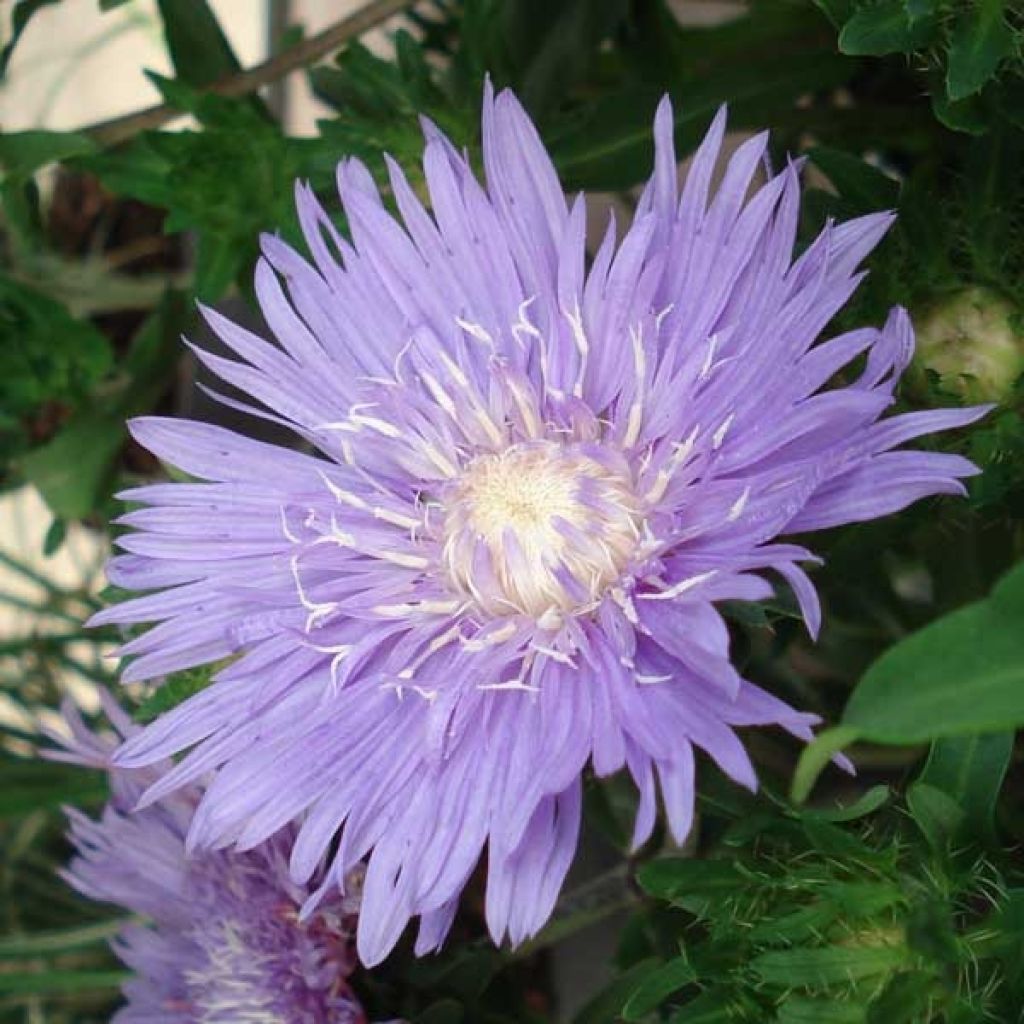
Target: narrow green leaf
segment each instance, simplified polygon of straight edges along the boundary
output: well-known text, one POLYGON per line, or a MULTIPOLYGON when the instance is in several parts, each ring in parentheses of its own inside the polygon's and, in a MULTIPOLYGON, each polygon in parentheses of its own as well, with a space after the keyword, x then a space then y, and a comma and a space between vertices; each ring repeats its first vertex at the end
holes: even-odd
POLYGON ((899 182, 855 155, 829 147, 819 146, 809 150, 809 158, 829 179, 841 196, 858 212, 869 212, 892 208, 897 205, 900 188, 899 182))
POLYGON ((240 70, 241 66, 215 16, 205 0, 158 0, 158 6, 163 23, 168 49, 177 77, 194 86, 203 86, 240 70))
POLYGON ((990 843, 995 840, 994 813, 1000 790, 1008 768, 1014 745, 1014 734, 1009 732, 945 738, 934 742, 919 781, 946 793, 958 804, 964 813, 964 837, 990 843))
MULTIPOLYGON (((826 51, 793 55, 786 60, 763 61, 748 53, 735 63, 718 69, 714 76, 686 76, 673 85, 676 147, 680 153, 690 152, 702 138, 709 121, 721 104, 729 103, 731 127, 762 127, 781 102, 804 93, 842 84, 850 75, 849 63, 826 51)), ((653 152, 651 122, 663 89, 638 87, 603 96, 549 138, 552 155, 566 188, 613 189, 631 186, 648 175, 653 152)))
POLYGON ((79 519, 91 513, 106 492, 116 457, 124 441, 125 433, 122 417, 105 410, 86 409, 67 423, 60 433, 44 446, 29 453, 21 460, 20 469, 26 480, 33 484, 56 516, 67 519, 79 519))
POLYGON ((894 946, 829 946, 818 948, 799 948, 769 951, 753 958, 750 963, 751 970, 765 983, 790 988, 797 986, 824 986, 841 984, 885 974, 897 969, 905 963, 908 955, 906 949, 894 946))
POLYGON ((822 11, 837 30, 853 15, 853 0, 813 0, 814 4, 822 11))
POLYGON ((940 12, 940 4, 945 0, 905 0, 906 11, 911 23, 927 18, 937 16, 940 12))
POLYGON ((60 132, 44 130, 31 130, 19 132, 0 134, 0 166, 11 179, 25 178, 47 164, 94 152, 96 144, 87 136, 78 132, 60 132))
POLYGON ((848 920, 857 920, 867 918, 876 918, 885 911, 905 903, 906 893, 899 884, 880 881, 836 881, 825 884, 822 889, 823 893, 838 909, 843 917, 848 920))
POLYGON ((922 782, 917 782, 908 788, 906 801, 912 817, 931 846, 940 851, 947 848, 955 836, 962 831, 966 818, 964 810, 951 796, 941 790, 922 782))
POLYGON ((825 901, 820 901, 779 917, 771 916, 765 918, 746 933, 746 937, 752 942, 768 946, 789 946, 811 941, 820 936, 839 914, 839 908, 833 904, 825 901))
POLYGON ((896 1021, 928 1020, 928 1011, 933 1005, 932 1001, 939 984, 935 976, 925 971, 907 971, 895 975, 872 1002, 867 1017, 867 1024, 892 1024, 896 1021))
POLYGON ((19 180, 7 175, 0 182, 0 201, 4 223, 14 241, 28 251, 37 250, 45 244, 39 188, 36 182, 31 177, 19 180))
POLYGON ((128 971, 95 971, 45 970, 36 972, 14 974, 0 973, 0 994, 9 995, 39 995, 48 996, 60 993, 69 993, 107 989, 116 990, 132 976, 128 971))
POLYGON ((453 999, 446 998, 434 1003, 414 1017, 414 1024, 462 1024, 465 1018, 464 1010, 459 1002, 453 999))
POLYGON ((67 529, 67 521, 59 517, 54 517, 46 533, 43 543, 43 554, 48 557, 56 553, 61 547, 66 539, 67 529))
POLYGON ((871 814, 887 803, 891 794, 888 785, 877 785, 865 792, 853 803, 843 806, 829 809, 825 808, 808 808, 802 811, 802 816, 806 819, 837 823, 853 821, 871 814))
POLYGON ((47 444, 28 453, 19 464, 20 471, 37 489, 55 515, 69 520, 81 518, 92 512, 104 496, 126 435, 124 423, 126 418, 149 408, 168 386, 171 369, 179 356, 178 337, 185 314, 183 298, 175 293, 169 293, 139 331, 123 364, 124 373, 117 389, 108 395, 105 404, 84 406, 47 444))
POLYGON ((573 1019, 573 1024, 612 1024, 621 1019, 622 1008, 639 983, 660 962, 655 958, 649 958, 634 965, 620 974, 595 997, 581 1009, 573 1019))
POLYGON ((670 1024, 733 1024, 744 1019, 735 1013, 735 1002, 726 992, 713 990, 701 994, 681 1008, 670 1018, 670 1024))
POLYGON ((42 761, 26 761, 5 755, 0 761, 0 767, 6 784, 0 790, 0 820, 10 820, 44 809, 57 808, 64 804, 91 805, 101 802, 108 793, 107 781, 95 773, 42 761))
POLYGON ((622 1010, 622 1017, 627 1021, 641 1021, 647 1014, 658 1008, 666 998, 697 979, 697 974, 692 965, 682 956, 654 969, 641 980, 627 1000, 622 1010))
POLYGON ((800 756, 791 785, 791 798, 794 803, 801 804, 806 800, 820 775, 833 756, 856 740, 859 734, 856 728, 841 725, 819 733, 812 742, 805 747, 800 756))
POLYGON ((908 744, 944 737, 975 733, 998 732, 1024 725, 1024 629, 1024 563, 1004 575, 989 598, 947 615, 895 645, 868 669, 847 704, 841 724, 870 740, 883 743, 908 744))
POLYGON ((209 303, 219 299, 227 290, 243 265, 243 253, 238 245, 231 239, 204 232, 199 239, 196 264, 195 287, 198 298, 203 301, 209 303))
POLYGON ((982 135, 988 130, 991 120, 990 114, 983 102, 983 97, 974 95, 955 102, 949 99, 944 89, 932 93, 932 105, 936 118, 949 129, 972 135, 982 135))
POLYGON ((11 935, 0 938, 0 959, 25 958, 59 954, 106 942, 130 920, 122 918, 83 926, 24 935, 11 935))
POLYGON ((140 723, 145 724, 153 721, 161 714, 176 707, 208 686, 217 667, 215 664, 182 671, 174 674, 147 698, 134 713, 134 718, 140 723))
POLYGON ((851 1003, 845 1000, 841 1002, 832 1000, 814 999, 793 995, 786 998, 778 1008, 776 1024, 865 1024, 867 1011, 865 1006, 851 1003))
POLYGON ((948 58, 946 88, 949 99, 955 102, 978 92, 994 75, 1001 61, 1013 51, 1013 34, 1004 17, 1004 0, 981 0, 962 12, 953 29, 948 58))
POLYGON ((858 9, 842 28, 839 37, 839 48, 843 53, 853 56, 883 56, 891 53, 910 52, 926 44, 936 26, 932 19, 911 20, 904 0, 884 0, 858 9))
POLYGON ((733 864, 724 860, 701 860, 679 857, 656 859, 641 866, 638 872, 637 879, 641 887, 651 895, 670 900, 681 895, 730 892, 743 881, 743 877, 733 864))
POLYGON ((514 5, 505 5, 502 10, 511 16, 515 26, 541 25, 542 32, 531 32, 524 46, 526 61, 521 73, 517 75, 519 96, 530 111, 539 118, 551 106, 559 101, 590 63, 600 41, 610 35, 627 14, 628 4, 623 0, 603 0, 598 5, 588 0, 569 0, 553 5, 543 0, 537 5, 546 17, 522 18, 514 5))

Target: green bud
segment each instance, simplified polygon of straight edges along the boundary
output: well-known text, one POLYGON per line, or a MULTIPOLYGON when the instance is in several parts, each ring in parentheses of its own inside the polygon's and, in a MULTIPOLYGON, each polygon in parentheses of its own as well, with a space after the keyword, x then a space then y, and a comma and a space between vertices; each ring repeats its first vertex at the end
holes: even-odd
POLYGON ((917 343, 914 365, 920 370, 932 370, 939 376, 943 389, 956 394, 968 402, 1004 401, 1011 393, 1017 380, 1024 371, 1024 336, 1017 307, 998 293, 982 286, 971 286, 939 301, 916 319, 917 343))

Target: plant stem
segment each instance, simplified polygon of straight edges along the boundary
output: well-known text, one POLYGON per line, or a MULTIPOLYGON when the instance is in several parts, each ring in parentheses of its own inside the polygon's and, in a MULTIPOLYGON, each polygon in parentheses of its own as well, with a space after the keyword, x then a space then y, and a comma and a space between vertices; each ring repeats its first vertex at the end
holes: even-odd
POLYGON ((74 928, 21 935, 5 936, 0 942, 0 958, 15 958, 62 953, 101 942, 116 934, 119 929, 134 919, 130 918, 120 918, 74 928))
POLYGON ((78 632, 66 634, 31 634, 11 640, 0 641, 0 655, 12 655, 20 654, 27 650, 52 649, 59 649, 62 645, 83 641, 95 642, 95 635, 85 632, 78 632))
MULTIPOLYGON (((317 34, 249 69, 214 83, 207 90, 226 97, 239 97, 247 95, 301 67, 316 61, 350 40, 357 37, 411 5, 412 0, 372 0, 366 6, 317 34)), ((143 131, 156 128, 186 114, 168 104, 162 104, 86 127, 81 130, 102 147, 116 146, 143 131)))
POLYGON ((55 595, 61 594, 61 590, 54 583, 32 567, 4 551, 0 551, 0 564, 18 573, 44 589, 49 593, 55 595))
POLYGON ((518 947, 511 955, 512 960, 527 958, 539 950, 560 942, 570 935, 592 926, 607 917, 636 906, 639 900, 629 887, 629 862, 623 862, 565 894, 559 901, 550 921, 536 937, 518 947))

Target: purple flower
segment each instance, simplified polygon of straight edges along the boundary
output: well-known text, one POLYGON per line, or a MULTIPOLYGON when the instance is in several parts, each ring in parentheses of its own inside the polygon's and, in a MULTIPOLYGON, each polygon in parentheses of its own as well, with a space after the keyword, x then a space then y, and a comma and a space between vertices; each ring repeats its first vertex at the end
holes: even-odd
MULTIPOLYGON (((290 880, 286 863, 295 832, 288 827, 249 852, 209 851, 188 859, 185 854, 185 835, 199 796, 191 787, 133 814, 130 810, 155 774, 150 768, 137 773, 110 768, 110 745, 91 733, 71 706, 64 708, 74 738, 47 756, 109 769, 112 797, 98 822, 70 809, 70 839, 78 852, 63 876, 77 891, 94 900, 115 904, 149 921, 122 926, 112 944, 115 953, 135 974, 122 988, 127 1004, 114 1017, 115 1024, 344 1024, 365 1024, 366 1019, 346 980, 355 967, 355 930, 359 902, 357 877, 350 877, 347 893, 331 892, 304 921, 298 912, 311 890, 290 880)), ((134 729, 112 700, 105 699, 106 712, 124 737, 134 729)))
POLYGON ((806 739, 814 721, 741 678, 730 662, 728 632, 715 602, 767 598, 773 572, 794 589, 811 632, 820 624, 816 593, 800 565, 814 556, 778 536, 873 518, 935 493, 958 493, 975 467, 956 455, 896 450, 907 439, 974 421, 983 410, 935 410, 881 419, 914 346, 906 312, 894 309, 883 329, 867 328, 815 343, 862 277, 857 267, 891 224, 885 213, 831 226, 794 262, 799 196, 798 167, 790 165, 746 198, 766 154, 764 134, 742 144, 711 199, 711 181, 726 124, 717 115, 679 195, 669 102, 655 116, 655 168, 631 226, 618 243, 614 224, 588 265, 583 197, 568 204, 536 131, 512 94, 486 93, 482 129, 486 188, 440 131, 427 122, 424 171, 433 213, 428 214, 396 164, 387 164, 400 220, 389 213, 365 166, 342 162, 337 179, 352 238, 342 238, 307 186, 297 186, 298 211, 314 266, 276 237, 266 237, 254 285, 276 347, 207 310, 207 320, 240 360, 199 352, 199 359, 261 406, 223 400, 292 428, 317 454, 282 449, 200 423, 148 418, 132 423, 133 435, 156 455, 203 482, 150 485, 121 495, 146 507, 128 513, 109 577, 122 587, 153 592, 98 615, 101 623, 160 623, 124 647, 129 682, 232 656, 212 685, 125 744, 119 763, 140 767, 192 748, 145 796, 144 804, 214 772, 189 829, 189 848, 251 848, 296 820, 290 878, 305 886, 331 850, 334 882, 369 857, 357 949, 369 965, 385 957, 412 916, 420 915, 419 952, 442 943, 462 888, 487 847, 486 913, 493 940, 524 941, 547 920, 577 843, 582 773, 589 760, 600 777, 627 768, 641 793, 634 844, 651 835, 659 785, 671 833, 683 841, 693 818, 694 746, 704 749, 732 779, 753 789, 756 774, 734 728, 772 723, 806 739), (864 366, 841 387, 828 384, 859 358, 864 366))

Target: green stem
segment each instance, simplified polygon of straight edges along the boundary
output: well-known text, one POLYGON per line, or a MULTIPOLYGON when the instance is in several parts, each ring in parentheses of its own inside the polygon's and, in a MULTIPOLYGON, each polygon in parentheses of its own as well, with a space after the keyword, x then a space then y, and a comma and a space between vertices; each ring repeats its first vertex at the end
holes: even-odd
POLYGON ((102 989, 116 989, 124 982, 133 977, 129 971, 86 971, 54 970, 23 974, 0 974, 0 994, 43 995, 102 989))
POLYGON ((28 650, 52 649, 56 650, 68 644, 79 642, 94 642, 96 638, 94 634, 86 632, 73 632, 73 633, 49 635, 45 634, 34 634, 8 641, 0 642, 0 656, 21 654, 28 650))
POLYGON ((15 595, 0 592, 0 603, 12 607, 41 616, 51 615, 71 624, 78 625, 82 619, 62 609, 41 605, 15 595))
POLYGON ((22 936, 7 936, 0 940, 0 959, 27 957, 61 953, 96 944, 111 937, 134 918, 120 918, 74 928, 41 932, 22 936))
POLYGON ((9 568, 45 589, 50 594, 54 596, 62 596, 62 591, 43 575, 28 565, 6 552, 0 550, 0 564, 9 568))
POLYGON ((590 927, 606 918, 636 906, 639 901, 628 885, 630 872, 628 863, 624 862, 572 890, 559 901, 548 925, 532 940, 512 951, 511 958, 516 960, 528 958, 540 950, 559 943, 569 936, 590 927))

